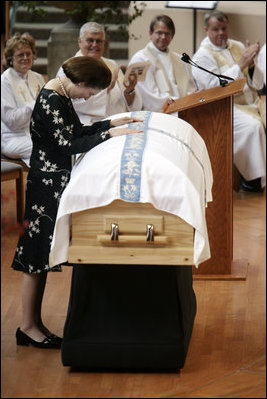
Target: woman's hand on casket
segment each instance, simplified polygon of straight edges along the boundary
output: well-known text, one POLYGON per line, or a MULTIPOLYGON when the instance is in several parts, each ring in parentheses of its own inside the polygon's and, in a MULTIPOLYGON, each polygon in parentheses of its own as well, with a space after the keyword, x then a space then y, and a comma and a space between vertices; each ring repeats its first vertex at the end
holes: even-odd
POLYGON ((124 117, 116 119, 110 121, 110 127, 114 127, 135 122, 143 122, 143 120, 138 118, 132 117, 124 117))
POLYGON ((115 128, 113 129, 109 129, 109 131, 110 137, 114 137, 124 135, 138 133, 142 133, 143 131, 142 129, 124 128, 115 128))
MULTIPOLYGON (((117 129, 109 129, 110 136, 112 137, 130 134, 138 133, 142 133, 143 131, 144 130, 137 127, 135 129, 133 124, 131 128, 125 127, 117 129)), ((116 119, 110 121, 110 125, 111 127, 115 127, 128 124, 130 123, 139 122, 143 122, 143 120, 139 118, 131 117, 126 116, 128 117, 124 117, 116 119)))

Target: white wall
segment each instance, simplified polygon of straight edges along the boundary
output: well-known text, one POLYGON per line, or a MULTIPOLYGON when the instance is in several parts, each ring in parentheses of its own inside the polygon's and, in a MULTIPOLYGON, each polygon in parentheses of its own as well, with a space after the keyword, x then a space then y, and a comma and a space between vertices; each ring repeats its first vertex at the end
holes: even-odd
MULTIPOLYGON (((169 8, 165 7, 167 1, 145 1, 146 6, 142 16, 137 18, 130 26, 129 33, 138 37, 138 40, 129 39, 129 60, 134 53, 145 46, 149 39, 149 26, 152 19, 155 15, 161 14, 165 14, 171 17, 175 23, 176 33, 171 43, 170 48, 180 53, 185 52, 192 56, 193 52, 193 10, 187 9, 169 8)), ((266 39, 266 1, 219 1, 216 9, 225 12, 228 16, 230 21, 229 25, 230 37, 243 42, 248 38, 252 43, 258 39, 262 45, 266 39)), ((196 37, 196 49, 198 48, 201 41, 205 37, 204 24, 204 18, 205 10, 197 10, 196 37)))

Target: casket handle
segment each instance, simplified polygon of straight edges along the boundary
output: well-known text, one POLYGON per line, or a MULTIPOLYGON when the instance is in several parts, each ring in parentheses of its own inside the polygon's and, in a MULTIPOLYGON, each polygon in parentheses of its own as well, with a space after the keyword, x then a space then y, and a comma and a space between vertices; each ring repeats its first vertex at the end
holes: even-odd
POLYGON ((150 244, 159 245, 164 245, 168 244, 168 237, 159 235, 160 236, 154 236, 154 228, 153 224, 147 224, 146 229, 146 235, 133 235, 119 234, 119 225, 116 223, 111 223, 111 235, 105 235, 101 234, 97 235, 97 240, 103 245, 112 245, 116 244, 129 245, 146 245, 150 244))
POLYGON ((117 246, 118 245, 126 246, 132 245, 151 246, 149 245, 158 246, 166 245, 170 242, 167 236, 154 236, 154 240, 152 241, 147 241, 145 235, 125 235, 123 234, 119 235, 117 240, 111 240, 111 239, 110 235, 104 235, 99 234, 98 236, 97 234, 97 240, 100 244, 108 246, 113 245, 117 246))
POLYGON ((118 232, 119 228, 118 224, 114 223, 112 223, 111 226, 111 235, 110 239, 113 241, 117 241, 118 239, 118 232))
POLYGON ((147 246, 151 245, 155 246, 160 245, 160 246, 169 244, 169 240, 167 236, 156 236, 154 237, 154 241, 147 241, 145 235, 141 236, 142 235, 119 235, 118 240, 111 240, 111 239, 109 235, 102 235, 98 234, 97 237, 98 242, 99 242, 103 245, 143 245, 147 246))
POLYGON ((147 227, 147 231, 146 240, 150 242, 153 241, 154 241, 154 228, 153 224, 148 224, 147 227))

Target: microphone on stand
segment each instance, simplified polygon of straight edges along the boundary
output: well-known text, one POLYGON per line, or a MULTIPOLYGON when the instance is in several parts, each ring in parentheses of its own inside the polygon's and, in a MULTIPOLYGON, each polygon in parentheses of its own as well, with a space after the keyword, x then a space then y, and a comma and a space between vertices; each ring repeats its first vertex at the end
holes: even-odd
POLYGON ((188 54, 184 53, 183 52, 181 59, 183 61, 186 63, 188 63, 191 65, 200 69, 217 77, 219 80, 221 86, 223 87, 229 82, 226 80, 230 80, 234 81, 234 79, 230 77, 224 75, 220 75, 212 72, 200 66, 193 61, 191 59, 188 54))

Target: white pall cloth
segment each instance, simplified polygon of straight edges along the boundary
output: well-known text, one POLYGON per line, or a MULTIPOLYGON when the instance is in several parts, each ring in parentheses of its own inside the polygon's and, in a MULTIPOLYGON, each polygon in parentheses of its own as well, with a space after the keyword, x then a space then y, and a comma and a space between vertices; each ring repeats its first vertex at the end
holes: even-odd
POLYGON ((212 201, 212 195, 211 191, 213 182, 211 166, 206 146, 202 138, 190 124, 174 116, 153 112, 140 111, 113 115, 111 119, 130 115, 142 118, 143 133, 124 136, 114 137, 97 146, 84 155, 74 166, 70 181, 61 198, 52 243, 50 255, 50 265, 53 266, 67 261, 70 235, 70 217, 71 213, 108 205, 116 199, 151 204, 157 209, 171 213, 178 216, 195 228, 194 243, 194 263, 197 267, 201 263, 210 258, 210 250, 205 215, 205 210, 208 201, 212 201))

